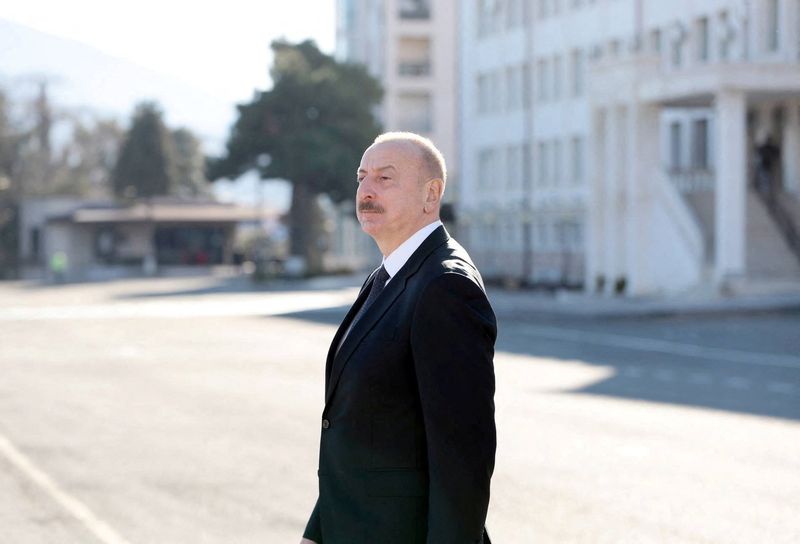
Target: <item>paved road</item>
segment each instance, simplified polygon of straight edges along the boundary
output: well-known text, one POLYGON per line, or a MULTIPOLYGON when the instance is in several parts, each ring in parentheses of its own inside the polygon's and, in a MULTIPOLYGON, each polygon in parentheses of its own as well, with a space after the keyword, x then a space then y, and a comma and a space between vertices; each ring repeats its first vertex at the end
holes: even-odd
MULTIPOLYGON (((247 292, 235 283, 197 278, 50 287, 0 284, 0 543, 296 543, 315 496, 315 475, 324 352, 353 290, 320 282, 300 291, 287 284, 274 291, 247 292)), ((800 542, 797 501, 800 491, 800 315, 788 313, 753 316, 589 321, 573 319, 509 319, 499 306, 501 330, 496 361, 499 448, 488 524, 499 543, 742 542, 800 542)))

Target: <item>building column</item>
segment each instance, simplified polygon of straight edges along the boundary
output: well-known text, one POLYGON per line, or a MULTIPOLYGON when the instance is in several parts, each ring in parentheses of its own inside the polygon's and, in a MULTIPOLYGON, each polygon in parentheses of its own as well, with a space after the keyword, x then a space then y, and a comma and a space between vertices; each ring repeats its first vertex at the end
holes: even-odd
POLYGON ((746 199, 747 195, 746 172, 746 94, 741 91, 725 90, 715 96, 715 109, 717 121, 717 175, 715 197, 715 258, 714 273, 715 281, 719 284, 730 278, 739 277, 745 275, 746 227, 746 199))
POLYGON ((590 293, 596 292, 598 277, 606 275, 606 244, 607 234, 604 229, 606 213, 605 206, 606 196, 606 127, 608 115, 608 110, 600 108, 594 108, 591 115, 591 130, 589 140, 591 163, 587 171, 591 173, 589 177, 589 197, 590 201, 587 208, 586 255, 585 290, 590 293))
POLYGON ((622 121, 624 111, 619 107, 614 105, 608 109, 606 121, 606 155, 605 212, 606 258, 605 274, 606 278, 606 293, 614 294, 614 285, 619 277, 625 275, 625 266, 623 260, 624 251, 623 247, 624 241, 624 207, 621 197, 624 190, 624 183, 625 169, 622 162, 624 157, 621 147, 621 134, 625 127, 622 121))
POLYGON ((786 104, 786 115, 783 136, 783 149, 781 149, 781 155, 783 166, 783 183, 786 190, 800 195, 800 101, 792 100, 786 104))
POLYGON ((628 288, 627 294, 640 295, 655 291, 658 286, 654 283, 651 256, 653 249, 648 226, 652 220, 653 204, 653 187, 656 177, 660 175, 660 109, 657 105, 637 104, 630 108, 627 121, 628 141, 627 153, 628 161, 627 186, 627 220, 626 245, 628 288))

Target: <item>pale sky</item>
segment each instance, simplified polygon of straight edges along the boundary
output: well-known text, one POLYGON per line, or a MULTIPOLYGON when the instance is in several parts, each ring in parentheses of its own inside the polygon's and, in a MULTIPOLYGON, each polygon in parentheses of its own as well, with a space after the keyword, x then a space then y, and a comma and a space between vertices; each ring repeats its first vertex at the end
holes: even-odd
POLYGON ((210 2, 179 0, 148 0, 126 1, 91 0, 26 0, 15 2, 4 2, 0 10, 0 17, 48 33, 82 42, 111 55, 129 60, 158 72, 171 75, 226 100, 243 101, 250 97, 254 88, 265 88, 268 84, 269 43, 275 38, 285 37, 293 41, 313 38, 324 52, 333 52, 335 25, 334 14, 335 0, 229 0, 210 2))
MULTIPOLYGON (((144 98, 159 100, 166 108, 166 118, 177 126, 189 126, 204 139, 207 151, 218 154, 226 138, 229 126, 235 119, 235 104, 250 101, 254 90, 269 87, 268 67, 271 61, 269 45, 276 38, 284 37, 294 42, 311 37, 324 52, 333 53, 335 37, 335 0, 227 0, 211 2, 176 0, 101 1, 97 0, 25 0, 0 3, 0 18, 52 35, 80 42, 107 54, 181 81, 210 95, 214 99, 198 102, 194 92, 166 96, 150 95, 151 82, 127 81, 130 97, 120 90, 108 91, 101 87, 93 96, 97 102, 87 106, 100 107, 106 92, 117 92, 121 101, 130 100, 120 114, 124 124, 135 102, 144 98)), ((285 182, 259 183, 256 176, 247 174, 235 183, 219 182, 214 185, 215 194, 222 200, 246 203, 262 202, 269 207, 284 209, 288 207, 290 192, 285 182)), ((33 70, 43 64, 36 59, 29 59, 33 70)), ((12 57, 16 64, 26 68, 26 60, 12 57)), ((61 82, 53 90, 64 91, 68 84, 61 82)), ((58 55, 50 54, 56 64, 58 55)), ((115 77, 112 69, 108 77, 115 77)))

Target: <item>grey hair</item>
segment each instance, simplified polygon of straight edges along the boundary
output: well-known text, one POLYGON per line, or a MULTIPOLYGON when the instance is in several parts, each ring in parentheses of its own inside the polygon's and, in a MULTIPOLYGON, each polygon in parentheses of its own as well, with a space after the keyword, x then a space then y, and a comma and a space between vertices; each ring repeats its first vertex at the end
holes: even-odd
POLYGON ((431 178, 439 178, 446 185, 446 165, 445 160, 442 154, 431 140, 418 134, 410 132, 388 132, 380 135, 374 140, 374 144, 378 144, 388 142, 406 142, 414 146, 419 152, 423 163, 431 178))

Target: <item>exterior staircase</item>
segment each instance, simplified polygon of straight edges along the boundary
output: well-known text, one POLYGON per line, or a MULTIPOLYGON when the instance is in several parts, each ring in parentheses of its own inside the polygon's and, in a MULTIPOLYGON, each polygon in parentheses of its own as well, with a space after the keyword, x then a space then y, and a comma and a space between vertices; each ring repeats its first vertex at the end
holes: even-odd
MULTIPOLYGON (((728 293, 760 295, 800 291, 800 259, 789 240, 793 233, 786 233, 787 216, 792 225, 789 230, 800 227, 800 198, 794 194, 782 192, 778 195, 780 209, 777 213, 785 217, 775 217, 776 213, 764 198, 748 187, 746 198, 746 277, 730 281, 726 288, 728 293)), ((712 187, 694 187, 680 191, 687 208, 696 222, 703 240, 705 263, 704 280, 684 294, 690 297, 711 297, 717 288, 712 278, 715 249, 715 194, 712 187)))
MULTIPOLYGON (((787 240, 787 236, 778 223, 763 199, 753 189, 748 189, 746 208, 746 266, 748 278, 757 279, 800 279, 800 261, 787 240)), ((782 201, 791 195, 780 194, 777 198, 782 201)), ((788 215, 794 213, 787 210, 788 215)))

